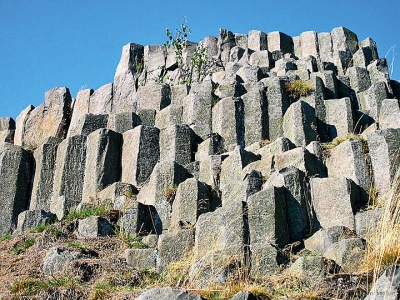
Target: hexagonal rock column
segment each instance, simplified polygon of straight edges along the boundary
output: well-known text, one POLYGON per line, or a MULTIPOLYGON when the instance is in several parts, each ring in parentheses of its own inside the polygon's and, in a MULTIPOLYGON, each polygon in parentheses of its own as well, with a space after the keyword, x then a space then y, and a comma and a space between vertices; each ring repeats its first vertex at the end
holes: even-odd
POLYGON ((374 178, 374 185, 380 196, 389 195, 393 183, 396 177, 396 173, 400 162, 399 152, 400 144, 400 129, 387 129, 385 130, 379 130, 371 132, 367 135, 368 145, 374 178))
POLYGON ((162 229, 168 229, 170 226, 172 203, 173 199, 170 197, 169 192, 177 188, 179 184, 187 179, 190 175, 186 169, 174 161, 162 161, 157 163, 152 173, 149 181, 140 191, 137 197, 137 201, 143 204, 154 206, 158 215, 159 220, 162 229))
POLYGON ((85 170, 87 142, 87 137, 82 135, 76 135, 62 141, 59 145, 57 150, 56 167, 54 175, 53 196, 50 205, 50 211, 58 216, 56 217, 61 220, 71 209, 75 209, 82 199, 82 194, 85 170))
POLYGON ((126 131, 123 135, 122 158, 122 169, 121 182, 130 183, 136 186, 143 184, 150 176, 154 167, 159 159, 159 128, 141 125, 134 128, 134 129, 126 131))
POLYGON ((41 209, 48 211, 50 207, 50 204, 53 191, 54 176, 56 161, 57 150, 60 143, 61 143, 61 139, 53 137, 49 137, 34 151, 34 156, 36 164, 31 197, 30 206, 30 210, 34 210, 41 209))
POLYGON ((353 116, 352 107, 351 103, 350 98, 346 97, 346 98, 330 100, 325 100, 324 102, 326 110, 326 116, 325 123, 326 121, 327 130, 330 140, 332 140, 338 137, 345 137, 354 131, 353 116))
POLYGON ((280 263, 279 255, 277 250, 273 245, 280 247, 285 246, 289 241, 289 230, 287 220, 285 193, 284 189, 272 186, 253 195, 248 198, 248 216, 249 232, 251 255, 251 275, 257 277, 263 277, 265 273, 270 272, 276 269, 280 263))
MULTIPOLYGON (((57 137, 62 139, 66 137, 70 121, 72 111, 71 106, 72 99, 68 88, 55 88, 45 92, 45 103, 42 104, 28 113, 24 122, 24 127, 22 131, 21 146, 34 147, 39 145, 49 136, 57 137)), ((19 142, 19 137, 16 141, 19 142)))
POLYGON ((358 187, 351 179, 343 178, 310 178, 311 198, 315 215, 314 225, 316 229, 340 225, 345 226, 355 231, 355 221, 354 216, 355 210, 360 200, 358 187))
POLYGON ((2 117, 4 118, 0 118, 0 145, 1 145, 6 142, 9 143, 14 143, 14 136, 16 127, 15 126, 15 122, 12 118, 8 117, 2 117))
POLYGON ((155 83, 150 83, 146 85, 139 87, 137 93, 137 109, 153 109, 159 111, 171 104, 171 91, 169 85, 163 85, 155 83))
POLYGON ((6 143, 0 147, 0 231, 0 237, 6 233, 11 233, 16 228, 18 215, 28 208, 29 203, 32 162, 32 157, 30 153, 18 146, 6 143))
POLYGON ((68 137, 70 137, 76 135, 88 135, 94 131, 101 128, 106 128, 107 126, 109 115, 107 114, 97 114, 87 113, 89 114, 84 114, 76 123, 74 128, 71 127, 69 131, 68 132, 68 137))
POLYGON ((103 128, 90 133, 87 139, 87 155, 86 160, 84 181, 82 195, 82 199, 83 203, 93 203, 97 196, 97 193, 109 185, 119 180, 121 173, 121 157, 122 135, 113 131, 103 128))

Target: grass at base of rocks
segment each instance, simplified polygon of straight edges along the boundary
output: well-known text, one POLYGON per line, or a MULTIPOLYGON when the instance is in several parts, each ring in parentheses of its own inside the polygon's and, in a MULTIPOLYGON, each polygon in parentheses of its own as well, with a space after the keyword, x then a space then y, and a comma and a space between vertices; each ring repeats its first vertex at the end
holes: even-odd
POLYGON ((110 212, 110 207, 106 205, 100 205, 96 207, 86 207, 80 210, 70 211, 66 217, 64 219, 69 220, 81 218, 85 218, 93 216, 103 216, 110 212))
POLYGON ((35 243, 35 239, 33 238, 28 238, 22 242, 22 244, 17 245, 13 248, 10 250, 12 254, 18 255, 25 252, 25 251, 35 243))
POLYGON ((1 237, 0 238, 0 242, 2 241, 9 240, 13 237, 12 236, 9 232, 7 232, 1 237))
POLYGON ((38 295, 41 291, 51 287, 59 287, 74 288, 79 286, 79 281, 73 278, 64 277, 58 278, 53 277, 53 278, 48 280, 42 279, 29 278, 18 281, 13 284, 10 289, 11 293, 26 296, 34 296, 38 295))

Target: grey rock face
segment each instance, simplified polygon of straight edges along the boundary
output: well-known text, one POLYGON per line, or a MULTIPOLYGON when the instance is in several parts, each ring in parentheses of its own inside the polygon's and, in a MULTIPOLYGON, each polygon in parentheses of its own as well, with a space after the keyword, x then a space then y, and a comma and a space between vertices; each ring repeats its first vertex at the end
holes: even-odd
POLYGON ((143 184, 150 176, 154 167, 159 159, 159 129, 153 127, 141 125, 134 128, 134 129, 126 131, 123 135, 122 160, 122 171, 121 180, 126 183, 130 183, 136 186, 143 184))
POLYGON ((6 142, 9 143, 13 144, 14 142, 14 136, 16 127, 15 126, 15 122, 12 118, 8 117, 2 117, 4 118, 0 118, 0 145, 6 142))
POLYGON ((142 123, 139 116, 136 113, 132 112, 121 112, 119 113, 114 113, 110 115, 108 120, 107 127, 109 129, 122 134, 127 131, 134 128, 142 123))
POLYGON ((250 91, 242 96, 244 107, 244 141, 245 145, 249 145, 259 141, 267 139, 268 135, 268 121, 267 102, 266 95, 264 90, 264 86, 261 82, 254 85, 250 91))
POLYGON ((60 220, 67 214, 70 209, 74 209, 81 202, 83 187, 85 170, 86 156, 86 147, 87 137, 82 135, 76 135, 62 141, 59 145, 57 150, 56 167, 54 174, 53 196, 50 205, 50 211, 56 214, 60 220))
POLYGON ((124 206, 120 207, 119 208, 121 212, 121 216, 118 222, 121 232, 126 235, 133 235, 133 236, 146 234, 151 233, 161 233, 162 228, 158 225, 157 220, 157 214, 154 207, 142 204, 131 198, 126 202, 124 206))
POLYGON ((249 232, 251 256, 250 255, 251 265, 250 274, 256 278, 264 277, 266 272, 274 272, 282 262, 278 251, 277 247, 282 247, 287 244, 290 238, 289 234, 289 230, 287 222, 287 215, 285 197, 285 193, 283 189, 272 186, 264 190, 259 192, 249 197, 248 202, 248 216, 249 232))
POLYGON ((399 298, 400 273, 400 265, 390 265, 378 279, 368 295, 365 299, 368 300, 394 300, 399 298))
POLYGON ((70 137, 76 135, 88 135, 93 132, 101 128, 105 128, 107 127, 108 117, 110 117, 106 114, 93 114, 89 113, 82 116, 77 122, 74 128, 71 128, 68 133, 68 137, 70 137))
POLYGON ((352 32, 346 28, 342 27, 338 27, 331 30, 332 46, 333 61, 337 66, 338 70, 341 74, 345 73, 347 68, 350 64, 353 54, 357 51, 358 47, 358 39, 355 33, 352 32))
POLYGON ((283 53, 283 54, 288 53, 292 53, 293 51, 293 43, 292 38, 284 33, 277 31, 273 32, 271 32, 267 34, 267 35, 268 50, 271 52, 275 51, 279 51, 283 53))
POLYGON ((283 128, 284 136, 288 138, 297 146, 305 146, 312 141, 316 140, 316 134, 315 125, 316 127, 315 109, 305 102, 300 100, 290 105, 283 118, 283 128))
POLYGON ((74 103, 71 119, 69 129, 68 136, 70 136, 70 131, 74 130, 77 126, 79 121, 84 115, 89 113, 90 107, 90 96, 93 94, 94 90, 92 89, 83 89, 85 90, 78 91, 76 99, 74 103))
POLYGON ((224 152, 225 152, 223 141, 222 137, 217 133, 212 133, 214 134, 211 134, 209 138, 208 138, 198 145, 198 147, 197 151, 195 155, 196 160, 200 161, 207 158, 208 156, 213 155, 218 155, 224 152))
MULTIPOLYGON (((312 154, 304 147, 298 147, 293 149, 286 151, 282 153, 279 153, 274 156, 274 166, 275 170, 279 170, 289 166, 293 166, 304 172, 307 176, 311 176, 317 174, 319 170, 316 166, 316 157, 312 154)), ((318 174, 323 178, 326 174, 318 174)))
POLYGON ((400 129, 387 129, 385 130, 379 130, 370 132, 367 136, 369 152, 370 153, 372 168, 374 176, 374 184, 377 189, 379 194, 382 196, 389 192, 395 177, 396 171, 400 162, 398 152, 400 140, 400 129))
POLYGON ((324 276, 325 274, 325 264, 324 260, 322 256, 303 256, 299 258, 289 267, 289 271, 292 273, 298 274, 301 276, 315 278, 320 278, 324 276))
MULTIPOLYGON (((71 116, 71 105, 72 99, 69 90, 66 88, 55 88, 45 93, 45 102, 36 108, 29 112, 26 111, 23 115, 27 116, 17 125, 25 124, 21 134, 22 136, 21 145, 25 147, 31 147, 35 148, 43 142, 45 138, 51 136, 63 139, 67 134, 71 116)), ((18 139, 17 140, 17 144, 19 144, 18 139)))
POLYGON ((354 139, 350 139, 343 142, 330 150, 326 160, 326 164, 329 177, 333 177, 337 178, 344 177, 351 179, 360 187, 360 195, 362 204, 366 204, 368 200, 368 195, 371 183, 369 171, 367 167, 364 151, 363 142, 360 140, 354 139))
POLYGON ((159 111, 171 104, 171 91, 169 85, 163 85, 155 83, 151 83, 144 86, 140 86, 137 91, 137 97, 138 105, 137 109, 153 109, 159 111))
POLYGON ((128 265, 134 268, 139 270, 148 269, 156 269, 157 251, 154 249, 126 249, 124 253, 124 256, 128 265))
POLYGON ((267 34, 261 31, 257 30, 250 30, 248 34, 248 40, 247 45, 248 49, 255 51, 258 51, 267 50, 267 34))
POLYGON ((231 298, 228 300, 254 300, 258 299, 250 292, 246 291, 241 291, 237 293, 231 298))
POLYGON ((194 233, 194 229, 185 229, 173 233, 169 233, 163 234, 159 237, 157 249, 158 249, 157 266, 157 271, 160 272, 167 271, 168 265, 171 263, 183 260, 187 260, 189 258, 193 248, 195 239, 194 233))
POLYGON ((59 274, 65 272, 70 262, 74 260, 79 259, 85 257, 79 252, 75 251, 71 251, 65 248, 53 247, 47 252, 45 257, 43 261, 43 273, 50 276, 54 275, 58 273, 59 274))
POLYGON ((61 141, 60 139, 53 137, 48 137, 38 148, 34 153, 35 162, 36 162, 34 179, 33 184, 30 205, 30 210, 34 210, 38 209, 49 210, 50 206, 51 198, 52 198, 54 174, 56 162, 57 148, 61 141))
POLYGON ((388 92, 386 82, 377 82, 372 85, 365 91, 359 94, 359 100, 361 109, 368 110, 371 117, 376 121, 378 121, 383 100, 390 98, 389 92, 388 92))
POLYGON ((185 125, 172 125, 166 128, 165 128, 160 131, 160 161, 175 161, 179 164, 183 166, 189 164, 192 160, 192 154, 194 151, 195 142, 194 140, 195 138, 194 133, 189 126, 185 125))
POLYGON ((220 185, 221 168, 222 162, 229 156, 225 154, 223 155, 212 155, 205 158, 200 161, 200 170, 198 180, 199 180, 209 185, 214 189, 219 189, 220 185))
POLYGON ((152 109, 139 109, 138 108, 137 113, 140 119, 141 125, 150 126, 155 126, 156 110, 152 109))
POLYGON ((326 110, 326 117, 327 131, 330 139, 332 140, 338 137, 345 137, 354 131, 353 116, 352 107, 350 98, 341 98, 343 99, 325 100, 324 102, 326 110))
POLYGON ((168 127, 172 125, 178 125, 182 124, 182 122, 183 106, 173 105, 172 104, 158 112, 156 116, 155 125, 157 128, 162 129, 168 127))
POLYGON ((105 129, 99 129, 88 135, 87 142, 87 154, 85 165, 85 171, 82 195, 82 201, 85 203, 93 203, 97 196, 97 192, 104 189, 107 186, 119 180, 121 173, 121 157, 122 135, 113 131, 105 129))
POLYGON ((382 103, 379 118, 379 128, 382 130, 389 128, 400 128, 400 113, 399 100, 397 99, 386 99, 382 101, 382 103))
POLYGON ((374 234, 378 229, 379 231, 379 222, 381 219, 384 212, 382 207, 377 207, 371 210, 361 211, 357 213, 356 213, 355 217, 356 231, 357 235, 365 239, 367 235, 374 234))
POLYGON ((225 282, 229 274, 235 271, 237 267, 244 264, 244 241, 247 240, 244 220, 245 210, 241 202, 236 202, 231 205, 219 208, 212 212, 201 215, 196 224, 196 230, 194 251, 195 261, 191 268, 189 276, 198 286, 205 286, 214 282, 225 282))
POLYGON ((225 29, 220 29, 217 43, 218 53, 218 57, 224 67, 228 63, 229 59, 230 51, 235 45, 235 38, 234 34, 230 31, 225 29))
POLYGON ((212 207, 212 201, 213 201, 210 187, 194 178, 189 178, 180 184, 176 192, 176 196, 172 205, 171 228, 176 229, 184 228, 188 226, 194 226, 199 216, 210 211, 212 207))
POLYGON ((109 221, 101 217, 97 216, 92 216, 87 218, 79 220, 77 234, 78 232, 78 237, 83 238, 95 238, 103 236, 109 236, 114 234, 112 225, 109 222, 109 221))
POLYGON ((331 245, 324 253, 324 257, 330 259, 334 260, 341 268, 345 272, 349 272, 359 266, 363 259, 366 252, 365 249, 365 245, 362 239, 356 237, 352 238, 343 239, 331 245))
MULTIPOLYGON (((142 204, 154 206, 155 210, 156 210, 161 228, 166 229, 170 227, 171 211, 173 198, 170 197, 169 192, 174 190, 182 182, 186 180, 190 176, 188 172, 185 168, 173 161, 161 161, 155 166, 148 183, 141 190, 138 195, 137 200, 142 204)), ((158 224, 155 225, 159 228, 158 224)))
POLYGON ((32 168, 32 157, 30 153, 18 146, 6 143, 0 147, 0 231, 0 235, 4 235, 6 232, 11 233, 16 228, 18 215, 22 212, 27 209, 29 205, 30 187, 32 168))
POLYGON ((315 226, 317 229, 330 227, 338 225, 342 225, 354 230, 355 228, 354 213, 358 202, 359 204, 359 188, 351 179, 343 178, 310 178, 311 198, 315 215, 315 226), (335 206, 334 210, 330 209, 335 206))
POLYGON ((183 290, 172 289, 171 287, 167 287, 161 288, 156 287, 149 290, 141 294, 137 299, 138 300, 152 300, 156 299, 161 300, 202 300, 203 298, 199 295, 193 294, 183 290))
POLYGON ((112 107, 113 103, 113 83, 109 83, 102 86, 98 89, 91 95, 90 94, 89 105, 89 113, 96 114, 94 115, 101 114, 108 114, 112 112, 113 111, 112 107))
POLYGON ((53 214, 40 209, 36 210, 27 210, 23 212, 18 215, 18 222, 16 232, 20 233, 23 232, 33 229, 40 225, 50 224, 54 221, 56 220, 56 216, 53 214))

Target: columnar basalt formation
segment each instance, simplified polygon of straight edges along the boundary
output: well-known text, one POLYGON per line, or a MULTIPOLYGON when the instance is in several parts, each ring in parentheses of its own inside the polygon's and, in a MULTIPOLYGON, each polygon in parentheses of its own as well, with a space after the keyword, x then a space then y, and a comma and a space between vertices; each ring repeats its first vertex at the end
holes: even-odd
MULTIPOLYGON (((209 64, 206 74, 190 84, 180 84, 177 60, 172 49, 159 45, 144 46, 132 43, 125 45, 113 81, 95 91, 88 89, 79 92, 73 105, 68 88, 56 88, 46 92, 45 103, 36 108, 28 106, 15 121, 10 118, 0 118, 0 233, 28 230, 31 224, 39 224, 53 213, 61 220, 70 212, 90 205, 110 204, 118 213, 120 226, 131 234, 154 238, 153 248, 142 251, 131 249, 124 254, 128 264, 135 267, 152 267, 163 273, 171 262, 191 259, 190 277, 194 286, 201 287, 224 281, 239 271, 256 278, 262 277, 288 263, 282 251, 289 243, 305 242, 305 247, 348 268, 348 262, 337 253, 338 249, 362 248, 359 237, 340 242, 336 237, 345 227, 365 237, 365 227, 361 223, 367 214, 363 212, 372 194, 385 195, 398 180, 400 128, 399 82, 390 79, 386 60, 379 57, 375 42, 369 38, 359 42, 356 34, 340 26, 327 33, 305 32, 295 38, 280 32, 251 31, 247 34, 236 34, 221 28, 217 37, 207 37, 198 44, 207 48, 209 64), (303 87, 299 91, 289 88, 295 81, 303 87)), ((79 222, 80 234, 89 238, 113 233, 108 222, 99 218, 79 222)), ((189 42, 183 54, 186 65, 197 45, 189 42)))

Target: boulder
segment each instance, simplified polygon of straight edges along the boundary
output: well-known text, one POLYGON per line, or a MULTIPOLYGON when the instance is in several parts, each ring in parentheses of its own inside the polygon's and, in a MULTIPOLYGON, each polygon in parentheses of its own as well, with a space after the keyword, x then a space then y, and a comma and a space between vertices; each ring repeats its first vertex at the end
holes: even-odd
POLYGON ((28 231, 32 229, 34 229, 40 225, 45 225, 53 223, 56 219, 56 216, 53 214, 45 211, 41 209, 36 209, 38 210, 28 210, 24 211, 18 215, 18 220, 17 225, 16 232, 20 233, 28 231))
POLYGON ((15 126, 15 122, 12 118, 8 117, 3 117, 1 118, 0 119, 0 145, 4 144, 5 142, 13 144, 14 142, 14 136, 16 127, 15 126))
POLYGON ((108 119, 107 128, 112 130, 121 134, 138 126, 142 123, 139 116, 136 113, 132 112, 122 112, 118 113, 111 113, 108 119))
POLYGON ((139 86, 137 93, 137 110, 144 109, 153 109, 157 111, 157 112, 161 110, 171 104, 171 91, 169 85, 165 85, 156 83, 150 83, 143 86, 139 86))
POLYGON ((325 100, 324 103, 326 111, 326 117, 325 121, 327 128, 327 132, 330 140, 337 138, 341 138, 345 137, 354 132, 353 115, 352 106, 350 98, 346 97, 347 98, 329 100, 325 100))
POLYGON ((124 256, 126 260, 127 265, 132 267, 138 270, 151 269, 155 269, 156 267, 157 255, 157 251, 154 249, 126 249, 124 253, 124 256))
POLYGON ((382 130, 390 128, 400 128, 400 113, 399 100, 397 99, 384 99, 382 102, 379 117, 379 128, 382 130))
POLYGON ((78 220, 78 225, 77 234, 79 238, 94 238, 107 236, 114 235, 113 227, 108 220, 102 217, 96 216, 92 216, 87 218, 78 220))
POLYGON ((160 110, 156 116, 155 123, 155 127, 162 129, 174 125, 178 125, 182 124, 183 112, 183 106, 171 104, 165 108, 161 110, 160 110))
POLYGON ((369 300, 394 300, 399 298, 400 294, 399 290, 400 282, 400 265, 390 265, 377 280, 373 286, 367 297, 364 299, 369 300))
POLYGON ((365 242, 361 239, 357 237, 352 238, 346 238, 334 243, 325 251, 323 255, 325 258, 334 260, 341 268, 342 272, 350 272, 358 267, 362 261, 366 253, 365 248, 365 242))
POLYGON ((194 159, 195 137, 193 130, 187 125, 172 125, 165 128, 160 131, 160 161, 175 161, 179 164, 183 166, 188 165, 192 160, 192 156, 194 159))
POLYGON ((51 276, 64 273, 67 269, 70 263, 73 261, 84 257, 84 255, 77 251, 72 251, 65 248, 59 247, 53 247, 48 250, 45 257, 43 261, 43 273, 46 275, 51 276))
POLYGON ((106 128, 107 126, 108 118, 108 114, 94 114, 88 113, 90 114, 84 114, 77 122, 74 128, 70 128, 69 132, 68 133, 68 137, 70 137, 76 135, 84 135, 86 136, 95 131, 101 128, 106 128))
POLYGON ((188 292, 184 290, 173 289, 170 287, 165 287, 161 288, 157 287, 149 290, 140 294, 137 300, 151 300, 155 299, 162 300, 200 300, 204 299, 199 295, 193 294, 188 292))

